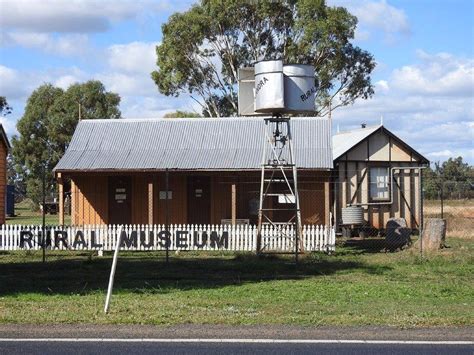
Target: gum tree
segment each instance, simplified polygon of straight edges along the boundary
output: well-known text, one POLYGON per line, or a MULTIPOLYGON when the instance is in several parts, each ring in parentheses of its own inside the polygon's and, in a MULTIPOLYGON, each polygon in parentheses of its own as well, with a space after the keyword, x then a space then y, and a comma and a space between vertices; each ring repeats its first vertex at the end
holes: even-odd
POLYGON ((237 111, 237 95, 236 88, 238 68, 252 65, 259 60, 282 59, 289 63, 311 64, 316 68, 318 91, 316 101, 319 117, 327 114, 329 109, 351 104, 358 98, 368 99, 374 93, 370 76, 375 66, 373 55, 351 43, 358 20, 344 8, 327 6, 323 0, 251 1, 230 0, 223 2, 219 0, 203 0, 185 12, 172 15, 162 28, 163 36, 161 44, 156 47, 158 68, 151 75, 160 93, 170 96, 188 94, 201 105, 204 116, 218 116, 235 115, 237 111))

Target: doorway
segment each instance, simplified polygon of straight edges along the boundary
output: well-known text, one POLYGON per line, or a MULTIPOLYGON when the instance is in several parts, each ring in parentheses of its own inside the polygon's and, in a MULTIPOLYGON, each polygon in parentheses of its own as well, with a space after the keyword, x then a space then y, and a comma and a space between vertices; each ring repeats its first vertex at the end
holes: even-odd
POLYGON ((210 212, 211 208, 211 200, 210 177, 206 176, 187 176, 187 219, 189 224, 210 224, 211 220, 210 212))
POLYGON ((114 176, 108 178, 109 196, 109 224, 131 224, 131 200, 132 196, 131 192, 131 177, 114 176))

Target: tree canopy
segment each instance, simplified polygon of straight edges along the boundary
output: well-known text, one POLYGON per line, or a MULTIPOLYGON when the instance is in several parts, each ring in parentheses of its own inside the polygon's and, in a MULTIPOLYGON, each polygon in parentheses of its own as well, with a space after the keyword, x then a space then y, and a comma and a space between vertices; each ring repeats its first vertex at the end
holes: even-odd
POLYGON ((5 116, 11 113, 12 109, 10 105, 8 103, 6 97, 2 96, 0 96, 0 115, 5 116))
POLYGON ((368 99, 374 93, 370 76, 375 66, 373 55, 351 43, 358 20, 344 8, 327 6, 324 0, 294 0, 276 1, 270 0, 252 1, 230 0, 224 2, 219 0, 202 0, 188 11, 173 14, 162 28, 163 36, 161 44, 156 47, 158 69, 151 74, 160 92, 171 97, 186 93, 201 105, 205 116, 224 116, 237 114, 237 95, 236 88, 238 68, 251 65, 260 60, 282 59, 288 63, 310 64, 315 67, 318 87, 316 102, 318 115, 326 115, 332 101, 332 109, 353 103, 357 98, 368 99))
POLYGON ((444 199, 450 199, 471 198, 473 193, 474 183, 474 171, 473 167, 463 161, 463 157, 459 157, 455 158, 450 158, 442 163, 436 163, 434 169, 428 168, 424 174, 425 178, 424 188, 425 192, 425 197, 429 199, 435 199, 440 198, 442 193, 444 199))
POLYGON ((100 119, 119 118, 121 114, 119 108, 120 98, 118 94, 107 92, 103 84, 99 81, 89 81, 85 83, 71 85, 66 91, 49 84, 45 84, 36 89, 28 99, 24 114, 17 123, 18 136, 13 137, 12 142, 13 161, 17 172, 26 184, 26 190, 29 197, 35 202, 41 201, 42 173, 46 170, 48 185, 48 193, 54 189, 52 170, 64 153, 71 138, 79 119, 100 119))
POLYGON ((194 112, 177 110, 177 111, 167 113, 162 117, 167 118, 195 118, 202 117, 202 116, 194 112))

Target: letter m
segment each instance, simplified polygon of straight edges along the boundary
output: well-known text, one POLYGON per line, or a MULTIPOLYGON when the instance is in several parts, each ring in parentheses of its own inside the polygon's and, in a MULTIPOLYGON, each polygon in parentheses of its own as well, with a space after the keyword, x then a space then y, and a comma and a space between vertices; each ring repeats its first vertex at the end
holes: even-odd
POLYGON ((121 246, 122 247, 126 246, 128 248, 132 247, 132 246, 136 248, 138 244, 138 235, 137 231, 132 231, 130 234, 130 238, 127 234, 126 231, 122 231, 121 233, 121 237, 122 241, 121 246))
POLYGON ((228 247, 228 232, 226 231, 222 232, 222 235, 219 239, 217 232, 213 231, 210 235, 210 244, 211 248, 222 248, 227 249, 228 247))

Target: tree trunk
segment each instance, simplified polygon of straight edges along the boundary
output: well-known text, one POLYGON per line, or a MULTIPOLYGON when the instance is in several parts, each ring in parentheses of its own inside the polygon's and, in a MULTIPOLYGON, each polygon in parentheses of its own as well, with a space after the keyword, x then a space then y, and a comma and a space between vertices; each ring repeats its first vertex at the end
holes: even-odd
POLYGON ((423 249, 428 251, 431 250, 438 250, 445 246, 446 226, 446 220, 438 218, 429 218, 426 219, 423 231, 422 236, 423 249))

